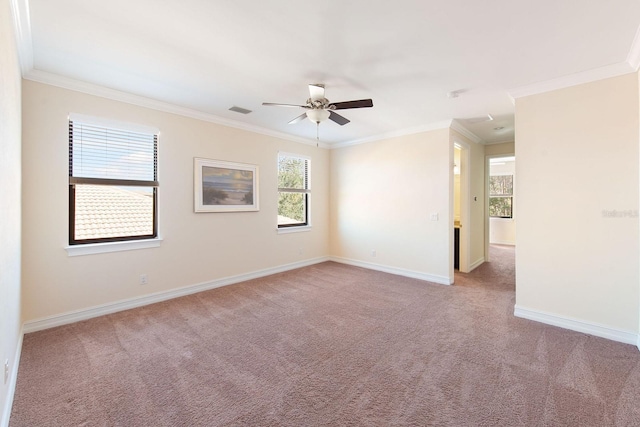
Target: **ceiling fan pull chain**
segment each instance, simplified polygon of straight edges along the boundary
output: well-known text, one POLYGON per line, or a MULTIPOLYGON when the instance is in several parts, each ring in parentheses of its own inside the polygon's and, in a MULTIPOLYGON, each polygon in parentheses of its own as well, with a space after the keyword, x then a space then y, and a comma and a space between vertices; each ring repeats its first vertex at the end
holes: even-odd
POLYGON ((317 143, 317 148, 319 144, 319 122, 316 122, 317 127, 316 138, 318 142, 317 143))

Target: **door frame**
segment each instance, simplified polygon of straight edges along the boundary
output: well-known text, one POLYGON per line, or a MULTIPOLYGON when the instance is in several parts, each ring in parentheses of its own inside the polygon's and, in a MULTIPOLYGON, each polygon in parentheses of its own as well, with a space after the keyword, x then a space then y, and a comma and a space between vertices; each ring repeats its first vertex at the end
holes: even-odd
POLYGON ((490 167, 490 161, 492 158, 515 157, 514 151, 509 153, 497 154, 486 155, 485 158, 485 226, 485 262, 490 262, 490 224, 489 205, 490 191, 489 187, 490 167))
MULTIPOLYGON (((460 232, 460 257, 459 272, 466 273, 470 271, 470 226, 471 222, 470 203, 470 178, 471 174, 470 147, 466 142, 454 137, 451 146, 451 157, 452 161, 451 174, 451 215, 450 222, 453 237, 454 205, 454 200, 455 194, 453 186, 454 174, 454 157, 453 152, 455 148, 460 148, 460 221, 461 225, 460 232)), ((451 259, 451 271, 452 277, 454 277, 453 258, 453 249, 450 253, 451 259)), ((453 240, 451 248, 453 248, 453 240)))

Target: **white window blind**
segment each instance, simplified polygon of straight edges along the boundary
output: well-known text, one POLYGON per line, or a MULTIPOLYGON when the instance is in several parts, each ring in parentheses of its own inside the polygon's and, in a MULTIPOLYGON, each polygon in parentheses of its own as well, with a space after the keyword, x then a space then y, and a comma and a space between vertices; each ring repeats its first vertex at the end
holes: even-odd
MULTIPOLYGON (((103 126, 69 121, 70 138, 69 157, 69 176, 73 178, 90 178, 95 183, 109 184, 97 180, 136 181, 137 185, 157 186, 157 135, 109 128, 103 126)), ((87 182, 81 179, 71 181, 76 183, 87 182)))

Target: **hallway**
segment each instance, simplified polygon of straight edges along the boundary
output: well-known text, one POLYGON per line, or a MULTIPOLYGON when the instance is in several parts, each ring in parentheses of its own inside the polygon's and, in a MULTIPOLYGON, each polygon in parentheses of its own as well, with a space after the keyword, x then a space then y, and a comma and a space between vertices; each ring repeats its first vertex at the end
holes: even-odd
POLYGON ((515 298, 515 246, 505 245, 498 245, 492 244, 490 247, 490 261, 484 263, 469 273, 462 273, 456 270, 455 273, 455 286, 468 287, 480 287, 497 291, 501 291, 514 293, 515 298))

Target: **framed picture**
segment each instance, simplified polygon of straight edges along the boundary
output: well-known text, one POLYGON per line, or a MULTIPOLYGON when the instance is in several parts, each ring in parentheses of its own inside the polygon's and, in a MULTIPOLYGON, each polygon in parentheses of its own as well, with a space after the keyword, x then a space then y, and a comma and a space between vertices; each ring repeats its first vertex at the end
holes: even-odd
POLYGON ((194 158, 194 190, 195 212, 223 212, 246 211, 259 211, 258 196, 258 166, 254 165, 199 158, 194 158))

